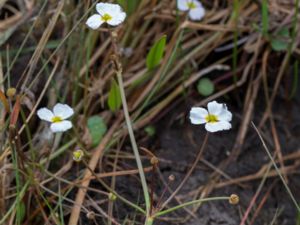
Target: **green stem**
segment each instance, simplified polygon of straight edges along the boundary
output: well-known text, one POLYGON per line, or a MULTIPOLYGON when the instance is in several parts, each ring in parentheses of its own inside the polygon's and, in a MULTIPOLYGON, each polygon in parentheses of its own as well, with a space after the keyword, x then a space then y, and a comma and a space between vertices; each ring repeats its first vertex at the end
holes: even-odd
POLYGON ((188 206, 195 204, 197 204, 210 201, 227 200, 228 200, 231 198, 227 196, 225 197, 216 197, 206 198, 195 200, 178 205, 174 207, 170 208, 166 210, 161 211, 155 214, 153 217, 154 218, 161 216, 162 216, 169 213, 182 208, 188 206))
POLYGON ((27 181, 23 186, 19 193, 18 193, 17 197, 13 203, 10 208, 5 215, 1 218, 0 223, 0 224, 4 224, 4 223, 8 218, 11 213, 13 213, 13 210, 15 210, 17 206, 20 202, 21 200, 24 196, 27 189, 29 185, 29 181, 27 181))
POLYGON ((102 185, 109 191, 112 193, 118 198, 126 204, 134 208, 138 211, 144 214, 146 214, 146 212, 141 208, 137 205, 136 205, 120 195, 115 191, 108 186, 105 182, 101 180, 93 170, 89 167, 88 163, 83 160, 82 161, 86 167, 91 173, 101 184, 102 185))
POLYGON ((145 222, 145 225, 152 225, 154 221, 154 218, 152 217, 148 217, 145 222))
POLYGON ((122 77, 122 73, 119 69, 116 73, 117 73, 117 77, 119 85, 121 96, 126 123, 131 142, 135 157, 141 181, 145 200, 146 208, 147 219, 148 217, 150 209, 150 201, 148 189, 144 172, 142 164, 137 145, 133 131, 133 130, 129 114, 128 109, 124 88, 122 77))
MULTIPOLYGON (((58 157, 66 151, 74 144, 75 144, 77 140, 78 139, 74 138, 72 139, 64 145, 57 150, 52 154, 50 156, 50 161, 58 157)), ((45 158, 41 160, 40 164, 42 165, 46 163, 47 161, 47 159, 45 158)))

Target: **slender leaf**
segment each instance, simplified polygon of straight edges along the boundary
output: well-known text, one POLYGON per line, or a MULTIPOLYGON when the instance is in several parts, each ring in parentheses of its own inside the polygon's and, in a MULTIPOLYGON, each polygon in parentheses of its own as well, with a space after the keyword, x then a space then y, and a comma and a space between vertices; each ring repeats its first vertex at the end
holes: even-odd
POLYGON ((159 40, 155 42, 153 46, 151 48, 147 56, 146 63, 148 69, 150 70, 159 65, 159 64, 161 60, 162 59, 166 44, 166 35, 163 35, 159 40))
POLYGON ((122 103, 121 98, 120 90, 118 85, 116 81, 113 78, 112 83, 109 93, 108 99, 108 103, 109 109, 113 112, 114 112, 119 109, 122 103))

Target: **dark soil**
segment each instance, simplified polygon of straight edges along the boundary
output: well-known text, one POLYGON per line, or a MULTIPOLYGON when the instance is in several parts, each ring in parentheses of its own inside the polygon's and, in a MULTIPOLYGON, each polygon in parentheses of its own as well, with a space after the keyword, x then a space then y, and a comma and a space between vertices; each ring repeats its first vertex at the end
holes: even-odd
MULTIPOLYGON (((193 163, 200 148, 206 132, 203 126, 191 125, 187 116, 190 105, 182 104, 176 110, 156 123, 157 132, 156 137, 145 143, 140 143, 141 146, 147 146, 159 159, 159 171, 166 182, 171 174, 175 176, 175 181, 169 185, 174 191, 193 163)), ((154 221, 156 225, 180 224, 197 225, 239 225, 246 210, 260 185, 262 178, 252 180, 238 184, 227 185, 221 188, 217 187, 205 197, 228 196, 234 193, 239 195, 241 202, 237 205, 232 205, 225 201, 217 201, 204 203, 188 221, 183 219, 190 215, 182 209, 170 214, 163 219, 154 221)), ((197 167, 178 195, 183 203, 197 197, 190 194, 202 186, 212 182, 211 176, 215 172, 209 164, 218 168, 223 162, 229 158, 235 140, 242 116, 238 113, 242 111, 236 106, 228 105, 229 110, 233 111, 233 130, 210 134, 203 156, 197 167)), ((257 225, 271 224, 273 219, 275 225, 295 225, 297 215, 296 210, 279 177, 275 176, 267 179, 248 217, 248 223, 255 217, 252 224, 257 225), (255 211, 264 198, 267 198, 259 213, 255 216, 255 211)), ((233 179, 257 173, 260 169, 270 161, 258 137, 253 128, 249 127, 246 139, 237 160, 232 162, 222 171, 233 179)), ((300 122, 299 114, 300 110, 297 97, 289 111, 290 118, 286 117, 286 107, 280 107, 274 114, 276 126, 278 132, 283 156, 300 150, 299 136, 300 122), (289 123, 290 119, 295 123, 289 123)), ((129 199, 143 199, 142 192, 138 176, 116 177, 117 192, 129 199)), ((136 212, 118 200, 114 210, 114 217, 121 222, 125 217, 134 218, 136 212)), ((298 172, 288 176, 288 184, 297 201, 300 201, 300 177, 298 172)), ((164 189, 164 185, 158 173, 154 175, 155 205, 164 189)), ((274 153, 270 128, 263 127, 262 132, 272 153, 274 153)), ((264 108, 259 105, 255 111, 253 121, 259 124, 264 108)), ((136 168, 135 161, 124 160, 118 163, 126 169, 136 168)), ((92 221, 87 221, 86 216, 82 215, 83 224, 93 224, 92 221)), ((150 187, 153 173, 149 172, 147 179, 150 187)), ((296 160, 286 161, 285 166, 294 164, 296 160)), ((286 102, 279 99, 276 103, 285 106, 286 102)), ((222 176, 217 183, 228 180, 222 176)), ((171 194, 167 192, 163 198, 164 201, 171 194)), ((136 221, 143 221, 144 218, 136 217, 136 221)), ((170 205, 175 206, 178 202, 172 201, 170 205)), ((150 162, 144 161, 144 166, 148 166, 150 162)), ((91 185, 100 188, 97 182, 91 185)), ((132 152, 129 147, 127 152, 132 152)), ((105 223, 101 219, 100 224, 105 223)), ((102 206, 104 211, 106 206, 102 206)), ((192 210, 193 206, 188 208, 192 210)))
MULTIPOLYGON (((198 126, 190 125, 187 117, 184 121, 176 119, 176 115, 186 110, 190 106, 186 106, 174 113, 175 115, 166 117, 160 127, 159 139, 161 144, 160 148, 156 153, 160 160, 160 169, 165 179, 171 174, 175 175, 176 180, 171 186, 173 191, 181 181, 195 159, 203 140, 205 134, 205 130, 203 126, 198 126)), ((183 224, 196 225, 202 224, 211 225, 231 225, 240 224, 241 219, 245 212, 260 184, 262 179, 260 179, 244 182, 242 187, 238 185, 229 185, 222 188, 217 188, 208 196, 225 196, 234 193, 238 194, 240 198, 240 203, 236 206, 228 204, 228 202, 220 201, 203 204, 197 211, 197 218, 193 218, 183 224)), ((211 181, 210 176, 214 171, 202 162, 204 160, 217 167, 225 160, 229 157, 239 126, 241 118, 238 114, 234 112, 233 123, 233 129, 229 131, 210 134, 208 143, 206 147, 202 160, 180 193, 183 196, 188 193, 211 181)), ((259 225, 270 224, 274 217, 278 216, 274 224, 287 225, 292 225, 296 224, 296 210, 280 179, 278 177, 268 178, 262 189, 253 209, 250 211, 249 220, 253 218, 254 212, 268 191, 270 191, 266 201, 255 220, 253 224, 259 225)), ((252 127, 249 127, 246 140, 239 156, 235 162, 231 162, 227 168, 223 171, 232 178, 236 178, 256 173, 265 165, 270 161, 257 135, 252 127)), ((288 126, 289 123, 285 116, 286 112, 286 107, 278 108, 274 115, 279 135, 283 155, 298 151, 300 147, 299 138, 299 122, 300 120, 299 116, 300 109, 299 104, 293 104, 291 111, 289 120, 295 121, 292 126, 288 126)), ((298 201, 300 198, 300 177, 298 173, 288 176, 289 186, 298 201)), ((263 109, 255 111, 254 121, 259 121, 263 112, 263 109)), ((270 131, 267 129, 263 129, 266 136, 272 140, 270 131)), ((176 216, 182 218, 188 214, 182 210, 176 216)), ((277 101, 279 105, 286 106, 286 102, 277 101)), ((169 222, 158 222, 155 224, 172 224, 169 222)), ((229 109, 238 112, 238 110, 229 105, 229 109)), ((187 197, 183 202, 192 199, 187 197)), ((271 142, 269 148, 273 152, 271 142)), ((298 103, 297 98, 293 102, 298 103)), ((225 177, 220 180, 225 181, 225 177)), ((287 165, 295 162, 289 162, 287 165)))

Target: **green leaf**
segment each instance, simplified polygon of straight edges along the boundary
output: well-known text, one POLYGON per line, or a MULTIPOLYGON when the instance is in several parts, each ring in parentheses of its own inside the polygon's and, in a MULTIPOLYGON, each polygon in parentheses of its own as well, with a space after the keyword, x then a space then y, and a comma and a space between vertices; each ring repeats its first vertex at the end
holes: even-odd
POLYGON ((264 37, 268 37, 269 21, 268 3, 268 0, 263 0, 262 3, 262 32, 264 36, 264 37))
POLYGON ((285 28, 280 29, 274 36, 271 40, 271 46, 273 50, 278 51, 283 51, 287 50, 289 45, 290 33, 288 28, 287 27, 283 27, 285 28))
POLYGON ((212 81, 210 79, 206 78, 201 78, 203 79, 200 79, 197 85, 197 89, 199 93, 200 94, 204 96, 208 96, 212 94, 214 91, 214 85, 212 81))
POLYGON ((156 130, 154 126, 152 125, 148 125, 150 126, 145 127, 145 129, 144 129, 148 136, 154 136, 156 132, 156 130))
POLYGON ((296 225, 300 225, 300 213, 299 210, 297 214, 296 225))
POLYGON ((95 146, 99 144, 103 137, 103 136, 106 132, 107 128, 105 123, 103 119, 99 116, 93 116, 89 118, 87 122, 87 126, 91 136, 92 142, 92 146, 95 146))
POLYGON ((20 202, 19 205, 18 209, 19 211, 18 210, 19 221, 23 221, 25 217, 26 213, 26 208, 24 202, 20 202))
POLYGON ((166 35, 163 35, 159 40, 155 42, 153 46, 151 48, 147 56, 146 61, 147 68, 150 70, 159 65, 160 62, 163 56, 164 50, 165 50, 166 40, 166 35))
POLYGON ((119 109, 122 103, 121 98, 120 90, 118 85, 116 81, 113 78, 112 82, 108 97, 108 103, 109 109, 113 112, 114 112, 119 109))

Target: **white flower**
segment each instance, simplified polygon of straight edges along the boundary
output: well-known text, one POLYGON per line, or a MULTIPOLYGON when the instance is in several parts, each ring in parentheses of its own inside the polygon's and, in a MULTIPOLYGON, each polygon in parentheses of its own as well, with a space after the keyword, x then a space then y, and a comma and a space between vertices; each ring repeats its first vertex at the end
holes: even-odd
POLYGON ((201 3, 197 0, 177 0, 177 6, 179 10, 184 11, 188 11, 188 14, 191 20, 200 20, 204 17, 205 13, 205 10, 201 3))
POLYGON ((50 110, 46 108, 42 108, 37 111, 37 114, 40 119, 47 121, 52 123, 50 127, 51 131, 55 133, 58 132, 63 132, 71 128, 72 128, 72 123, 66 119, 70 117, 74 114, 74 110, 72 108, 65 104, 58 103, 53 107, 53 112, 50 110))
POLYGON ((190 119, 192 124, 205 124, 206 131, 213 132, 224 130, 228 130, 231 129, 231 125, 230 121, 232 120, 232 114, 227 108, 226 104, 220 104, 215 101, 211 102, 209 102, 207 106, 208 110, 204 108, 198 107, 192 107, 191 111, 190 112, 190 119))
POLYGON ((99 14, 95 14, 88 18, 86 25, 95 30, 99 28, 105 22, 112 26, 116 26, 120 24, 125 20, 126 14, 118 4, 104 3, 100 3, 96 4, 96 9, 98 13, 99 14))

